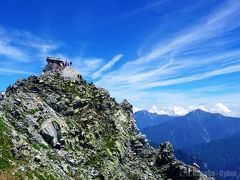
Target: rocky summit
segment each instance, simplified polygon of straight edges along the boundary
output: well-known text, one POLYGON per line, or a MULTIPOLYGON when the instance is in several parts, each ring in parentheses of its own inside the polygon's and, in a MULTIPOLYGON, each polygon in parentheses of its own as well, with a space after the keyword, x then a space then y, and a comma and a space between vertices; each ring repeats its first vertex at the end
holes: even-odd
POLYGON ((126 100, 121 103, 116 102, 110 95, 108 91, 102 88, 98 88, 92 83, 87 83, 75 69, 59 59, 48 58, 48 63, 39 77, 35 76, 31 76, 27 79, 18 80, 15 84, 8 87, 6 91, 6 97, 0 101, 0 179, 95 179, 127 179, 131 180, 150 179, 175 179, 180 180, 191 179, 196 180, 200 179, 204 180, 211 179, 201 173, 198 167, 186 165, 175 158, 172 145, 168 142, 161 144, 158 150, 152 148, 145 137, 139 131, 136 125, 133 115, 132 105, 126 100))

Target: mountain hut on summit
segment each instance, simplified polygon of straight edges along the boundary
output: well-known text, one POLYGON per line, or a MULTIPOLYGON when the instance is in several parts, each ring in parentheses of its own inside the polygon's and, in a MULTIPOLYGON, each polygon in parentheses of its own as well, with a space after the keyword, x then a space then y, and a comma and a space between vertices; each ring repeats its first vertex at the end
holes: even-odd
POLYGON ((70 66, 71 62, 66 61, 68 60, 63 60, 59 58, 53 57, 47 57, 46 61, 49 62, 47 63, 57 67, 58 66, 59 67, 63 67, 70 66))
POLYGON ((44 74, 47 75, 49 75, 49 73, 55 73, 60 74, 65 67, 73 65, 72 64, 72 62, 68 62, 67 60, 64 60, 60 58, 54 57, 47 57, 46 61, 47 61, 48 64, 47 65, 44 70, 44 74))

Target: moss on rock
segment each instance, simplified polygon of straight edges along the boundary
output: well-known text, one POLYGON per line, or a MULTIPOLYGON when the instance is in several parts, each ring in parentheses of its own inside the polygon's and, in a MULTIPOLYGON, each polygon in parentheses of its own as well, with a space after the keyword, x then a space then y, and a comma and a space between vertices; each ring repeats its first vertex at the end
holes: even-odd
POLYGON ((11 162, 10 162, 13 158, 12 154, 11 153, 11 144, 10 146, 11 141, 9 137, 8 136, 9 132, 6 131, 9 131, 5 123, 3 118, 1 116, 0 118, 0 173, 5 171, 11 168, 11 162))

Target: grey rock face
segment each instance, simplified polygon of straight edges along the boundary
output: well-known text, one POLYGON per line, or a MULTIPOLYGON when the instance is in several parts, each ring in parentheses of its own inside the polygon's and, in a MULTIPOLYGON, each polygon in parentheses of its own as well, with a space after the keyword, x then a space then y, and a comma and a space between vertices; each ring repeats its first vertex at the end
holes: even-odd
POLYGON ((124 99, 122 103, 121 101, 121 104, 120 104, 123 109, 129 114, 133 114, 133 107, 125 98, 125 101, 124 99))
POLYGON ((162 143, 160 146, 159 152, 157 157, 156 164, 158 166, 159 166, 169 163, 173 160, 175 159, 173 146, 172 145, 170 142, 164 142, 166 143, 162 143))
POLYGON ((6 133, 11 141, 4 147, 8 147, 12 157, 8 159, 11 165, 7 171, 8 172, 14 171, 14 176, 24 179, 34 177, 50 179, 119 179, 134 180, 147 179, 151 180, 160 179, 184 179, 183 177, 190 179, 210 179, 203 175, 194 167, 186 165, 175 159, 173 151, 172 145, 168 142, 161 145, 159 150, 152 149, 149 144, 146 138, 139 131, 136 127, 135 121, 133 117, 132 105, 126 100, 119 104, 107 91, 83 80, 81 76, 67 70, 59 74, 51 73, 54 67, 49 65, 44 69, 48 72, 39 77, 33 76, 25 80, 18 81, 6 91, 6 98, 0 102, 0 113, 7 128, 6 133), (21 161, 21 165, 16 162, 21 161), (190 175, 196 173, 197 175, 190 175))
POLYGON ((49 121, 51 122, 47 122, 44 124, 42 126, 41 134, 43 138, 46 142, 54 147, 57 146, 59 146, 59 143, 58 145, 60 138, 61 140, 61 131, 60 127, 57 122, 53 121, 49 121))

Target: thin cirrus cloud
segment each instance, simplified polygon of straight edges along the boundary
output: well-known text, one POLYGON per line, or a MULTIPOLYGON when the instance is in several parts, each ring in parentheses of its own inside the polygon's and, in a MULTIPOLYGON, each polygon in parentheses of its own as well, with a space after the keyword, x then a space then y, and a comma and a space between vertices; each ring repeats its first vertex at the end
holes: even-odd
MULTIPOLYGON (((240 17, 239 11, 240 9, 240 2, 236 1, 230 1, 208 15, 202 18, 202 20, 197 24, 192 27, 183 28, 181 32, 177 32, 175 37, 162 42, 157 43, 150 52, 134 60, 132 60, 126 63, 120 68, 104 75, 102 77, 97 83, 110 88, 119 84, 128 87, 150 88, 154 87, 171 85, 188 82, 204 79, 219 75, 232 73, 240 71, 239 66, 239 61, 235 59, 239 58, 239 49, 237 49, 233 52, 224 52, 226 51, 219 52, 217 56, 211 58, 196 56, 193 55, 186 58, 181 56, 185 53, 193 49, 197 49, 201 50, 201 44, 209 44, 211 40, 231 31, 240 26, 240 22, 236 20, 240 17), (215 63, 229 63, 229 66, 219 68, 215 63), (194 73, 186 74, 186 68, 194 73), (234 58, 236 62, 232 65, 230 65, 234 58), (207 66, 212 67, 208 69, 204 67, 207 66), (182 78, 178 78, 179 74, 181 74, 182 78), (203 69, 200 72, 199 69, 203 69), (222 57, 226 56, 226 58, 222 57)), ((211 51, 216 50, 220 45, 216 44, 207 49, 210 57, 214 55, 211 51)), ((224 43, 220 40, 221 46, 225 47, 229 44, 224 43)))
POLYGON ((19 45, 23 46, 37 50, 41 53, 47 53, 55 50, 59 48, 61 45, 60 43, 51 41, 52 40, 47 40, 37 37, 32 34, 28 32, 14 31, 15 32, 11 33, 13 41, 13 43, 19 45))
POLYGON ((27 63, 31 62, 31 59, 36 59, 36 57, 42 56, 55 50, 59 48, 60 44, 61 43, 51 42, 53 41, 43 39, 33 35, 34 34, 28 33, 30 32, 22 31, 10 30, 0 26, 0 56, 11 59, 11 61, 14 61, 22 63, 27 63))
POLYGON ((0 68, 0 74, 22 74, 31 75, 36 73, 26 71, 18 70, 11 69, 5 68, 0 68))
POLYGON ((85 77, 91 77, 93 73, 97 71, 103 64, 103 58, 97 57, 92 57, 74 56, 69 56, 65 54, 64 54, 56 53, 58 54, 53 54, 53 56, 58 57, 64 60, 70 61, 72 62, 74 67, 79 71, 79 73, 85 77))
POLYGON ((0 55, 3 56, 7 57, 12 58, 21 62, 25 62, 26 61, 26 57, 27 57, 25 53, 21 50, 15 47, 8 44, 6 44, 0 41, 0 55))
POLYGON ((149 83, 145 86, 144 84, 142 87, 143 88, 150 88, 154 87, 165 86, 169 85, 182 83, 189 82, 193 81, 200 80, 224 74, 226 74, 238 72, 240 71, 240 64, 238 65, 232 66, 217 70, 204 73, 195 75, 193 76, 187 77, 176 79, 174 79, 166 81, 157 82, 149 83))
POLYGON ((77 66, 77 68, 80 73, 81 74, 85 76, 86 77, 92 76, 90 75, 93 74, 103 63, 103 59, 101 58, 94 57, 90 58, 82 57, 76 57, 74 58, 70 58, 73 63, 76 68, 77 66))
POLYGON ((36 66, 41 65, 44 58, 50 53, 60 47, 60 44, 55 42, 54 43, 50 40, 46 40, 38 37, 28 32, 24 31, 17 31, 12 29, 8 29, 0 26, 0 55, 1 59, 0 62, 1 67, 0 70, 0 74, 4 75, 9 74, 18 75, 22 75, 37 74, 29 71, 34 71, 34 69, 28 70, 26 68, 30 67, 25 65, 27 64, 30 65, 34 63, 36 66), (17 63, 17 67, 15 67, 16 65, 17 63))
MULTIPOLYGON (((149 44, 149 47, 153 47, 147 53, 127 62, 120 67, 102 75, 100 79, 95 84, 110 89, 111 93, 119 99, 127 98, 136 106, 142 109, 148 109, 152 104, 156 105, 160 104, 166 106, 170 104, 174 105, 177 102, 181 104, 198 104, 202 101, 210 103, 222 101, 224 99, 223 103, 236 105, 235 99, 240 94, 223 94, 219 94, 229 87, 223 83, 223 88, 217 90, 219 96, 204 97, 202 91, 200 94, 199 90, 191 89, 180 90, 176 92, 170 91, 167 93, 157 89, 161 87, 168 87, 172 85, 177 89, 176 85, 180 85, 184 83, 189 83, 201 80, 205 80, 214 77, 240 72, 240 50, 237 46, 229 50, 229 47, 237 43, 236 37, 231 36, 231 32, 240 27, 239 17, 240 1, 228 1, 208 14, 203 16, 196 24, 190 27, 186 26, 176 32, 174 37, 153 44, 149 44)), ((202 87, 208 89, 209 84, 202 87)), ((144 47, 148 47, 145 43, 144 47)), ((236 85, 230 87, 236 87, 236 85)))
MULTIPOLYGON (((53 41, 38 37, 28 32, 9 30, 0 26, 0 55, 7 63, 0 61, 0 74, 29 74, 24 65, 28 63, 34 66, 38 59, 42 65, 41 59, 49 55, 61 57, 65 59, 70 59, 82 75, 94 81, 98 85, 106 88, 110 90, 111 94, 119 99, 127 98, 136 106, 142 109, 157 104, 167 105, 171 104, 177 107, 181 104, 199 104, 199 101, 207 101, 222 102, 221 98, 226 100, 226 107, 235 101, 240 94, 233 94, 218 96, 205 97, 201 95, 212 90, 219 93, 223 89, 230 89, 240 87, 236 85, 229 85, 223 82, 221 88, 217 88, 216 84, 207 84, 202 83, 200 86, 191 88, 191 83, 205 80, 222 75, 228 75, 240 72, 240 49, 238 45, 240 39, 233 32, 240 27, 240 2, 236 0, 230 0, 223 3, 208 13, 203 13, 199 19, 194 19, 195 24, 190 26, 189 23, 180 23, 176 25, 175 32, 171 31, 172 37, 164 30, 163 34, 167 34, 166 38, 161 37, 161 32, 149 34, 153 38, 146 39, 138 46, 142 53, 138 54, 139 50, 129 55, 139 54, 136 58, 130 59, 127 58, 128 51, 124 52, 124 60, 122 54, 118 54, 106 63, 106 57, 94 57, 102 55, 92 53, 89 57, 83 57, 87 53, 76 54, 69 51, 66 55, 57 54, 63 44, 53 41), (182 85, 190 85, 185 90, 178 87, 182 85), (12 68, 16 61, 20 70, 12 68)), ((133 21, 137 17, 141 18, 144 13, 161 9, 160 5, 169 1, 163 0, 129 12, 116 18, 118 21, 123 20, 133 21)), ((187 13, 195 11, 200 4, 196 3, 194 8, 187 6, 181 10, 181 14, 187 13)), ((167 24, 172 23, 171 16, 166 16, 160 20, 167 24)), ((159 24, 158 31, 162 31, 160 23, 159 24)), ((181 17, 175 16, 176 20, 181 17)), ((159 15, 163 13, 156 13, 159 15)))
POLYGON ((91 76, 95 79, 101 76, 103 72, 104 72, 109 69, 113 66, 121 59, 123 55, 121 54, 119 54, 115 56, 108 62, 97 71, 91 76))

